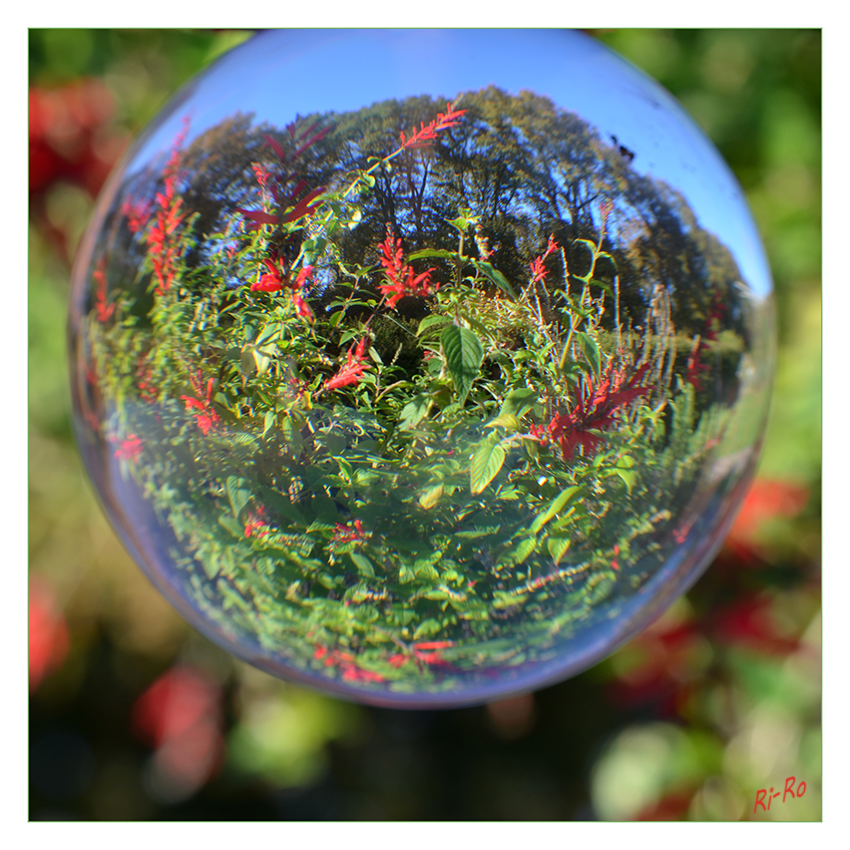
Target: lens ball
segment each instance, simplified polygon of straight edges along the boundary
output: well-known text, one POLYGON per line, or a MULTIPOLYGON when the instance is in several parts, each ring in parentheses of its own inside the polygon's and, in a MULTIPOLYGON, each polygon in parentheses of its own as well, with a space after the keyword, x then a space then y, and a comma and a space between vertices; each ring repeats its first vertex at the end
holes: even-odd
POLYGON ((130 150, 102 193, 74 265, 70 320, 74 428, 84 461, 112 525, 151 580, 190 623, 225 649, 271 673, 371 704, 400 707, 453 706, 489 701, 563 679, 592 665, 645 627, 696 580, 721 542, 753 473, 764 428, 774 361, 771 276, 741 189, 709 141, 664 89, 585 35, 558 31, 321 31, 266 31, 228 53, 176 95, 130 150))

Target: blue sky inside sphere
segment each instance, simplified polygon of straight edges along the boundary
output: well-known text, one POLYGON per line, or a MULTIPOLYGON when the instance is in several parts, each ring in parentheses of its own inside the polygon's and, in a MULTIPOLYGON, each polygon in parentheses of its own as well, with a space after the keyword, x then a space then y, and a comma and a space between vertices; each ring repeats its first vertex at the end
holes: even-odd
POLYGON ((224 56, 177 95, 156 124, 145 133, 132 154, 132 168, 168 151, 187 113, 192 118, 186 143, 235 112, 256 113, 255 120, 283 127, 297 116, 315 112, 356 110, 386 100, 422 95, 453 100, 458 93, 494 85, 514 95, 526 89, 550 98, 558 107, 575 113, 595 127, 606 144, 614 137, 636 155, 631 168, 667 183, 684 195, 702 228, 715 234, 731 251, 752 294, 763 298, 772 290, 770 272, 758 232, 738 182, 709 139, 666 90, 596 40, 572 30, 276 30, 264 31, 224 56))

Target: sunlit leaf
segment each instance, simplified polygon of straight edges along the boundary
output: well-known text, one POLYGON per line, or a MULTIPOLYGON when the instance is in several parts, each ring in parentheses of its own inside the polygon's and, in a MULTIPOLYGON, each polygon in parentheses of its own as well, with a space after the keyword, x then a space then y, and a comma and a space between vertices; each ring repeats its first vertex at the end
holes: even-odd
POLYGON ((427 395, 420 393, 415 396, 402 408, 399 419, 399 430, 409 430, 415 427, 420 423, 427 413, 430 402, 427 395))
POLYGON ((558 565, 569 548, 571 540, 569 536, 559 535, 553 535, 548 538, 547 545, 549 552, 553 558, 555 565, 558 565))
POLYGON ((516 300, 516 294, 504 275, 488 262, 480 261, 474 261, 475 267, 481 271, 489 280, 512 298, 516 300))
POLYGON ((250 495, 249 491, 240 487, 241 479, 234 476, 229 476, 226 482, 226 488, 228 497, 234 516, 238 519, 239 515, 249 501, 250 495))
POLYGON ((566 507, 569 502, 581 491, 581 487, 575 486, 567 488, 558 495, 553 501, 548 508, 535 519, 531 526, 531 530, 535 532, 539 531, 545 524, 566 507))
POLYGON ((517 547, 513 555, 513 559, 516 564, 520 564, 524 562, 531 553, 535 551, 537 544, 536 538, 532 537, 521 541, 517 547))
POLYGON ((350 552, 349 556, 360 573, 368 577, 375 577, 374 569, 370 560, 363 554, 356 552, 350 552))
POLYGON ((438 503, 443 494, 444 490, 442 483, 428 488, 420 495, 418 502, 424 509, 429 509, 438 503))
POLYGON ((504 462, 506 455, 505 451, 500 444, 487 440, 481 444, 473 456, 470 467, 471 493, 476 496, 484 490, 500 471, 504 462))
POLYGON ((576 335, 580 343, 585 356, 593 369, 594 377, 598 379, 601 369, 601 355, 596 341, 587 334, 582 332, 577 332, 576 335))
POLYGON ((445 315, 435 314, 423 318, 420 323, 416 334, 420 336, 427 330, 436 326, 443 326, 450 323, 451 319, 445 315))
POLYGON ((502 427, 512 431, 517 431, 520 427, 519 419, 515 415, 508 413, 502 413, 490 422, 485 425, 485 427, 502 427))
POLYGON ((479 371, 484 355, 484 349, 478 337, 472 330, 452 325, 443 332, 442 339, 442 344, 449 370, 460 398, 458 403, 463 404, 479 371))

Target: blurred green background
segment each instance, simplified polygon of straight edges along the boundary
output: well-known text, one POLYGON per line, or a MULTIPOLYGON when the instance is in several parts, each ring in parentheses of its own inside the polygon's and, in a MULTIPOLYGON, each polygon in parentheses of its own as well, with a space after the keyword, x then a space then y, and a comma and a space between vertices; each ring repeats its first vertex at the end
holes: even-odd
POLYGON ((772 413, 758 478, 723 549, 699 583, 648 631, 598 666, 560 685, 487 706, 438 712, 373 709, 335 700, 271 678, 231 658, 186 626, 154 590, 115 539, 80 465, 70 428, 64 329, 70 262, 97 192, 123 149, 181 83, 251 33, 226 31, 40 29, 29 32, 30 115, 29 292, 30 818, 34 820, 817 820, 821 819, 820 488, 821 462, 821 35, 819 30, 597 30, 592 33, 654 77, 678 97, 719 148, 741 182, 763 235, 775 279, 779 324, 779 358, 772 413), (759 789, 784 790, 788 776, 799 796, 773 797, 770 811, 753 810, 759 789))

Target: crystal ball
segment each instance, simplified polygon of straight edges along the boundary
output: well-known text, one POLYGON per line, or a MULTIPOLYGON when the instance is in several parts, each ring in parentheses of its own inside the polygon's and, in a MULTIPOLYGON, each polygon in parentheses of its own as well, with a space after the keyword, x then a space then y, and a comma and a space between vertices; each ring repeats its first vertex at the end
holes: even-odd
POLYGON ((370 704, 399 707, 455 706, 490 701, 564 679, 594 664, 643 629, 694 582, 720 544, 753 474, 765 425, 774 356, 771 280, 763 249, 738 183, 704 134, 660 86, 588 36, 564 31, 298 31, 265 31, 224 56, 178 93, 134 144, 106 185, 75 260, 69 319, 74 428, 83 459, 110 522, 147 576, 193 626, 228 651, 270 673, 370 704))

